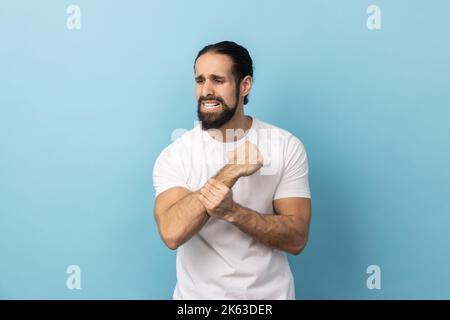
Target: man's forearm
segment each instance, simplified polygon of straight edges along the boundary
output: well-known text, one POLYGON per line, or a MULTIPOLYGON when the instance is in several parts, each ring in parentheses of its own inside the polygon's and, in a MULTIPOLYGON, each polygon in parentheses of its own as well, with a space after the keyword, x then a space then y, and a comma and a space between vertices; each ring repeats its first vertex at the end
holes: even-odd
POLYGON ((197 198, 198 191, 188 194, 184 197, 176 202, 165 211, 157 220, 162 238, 169 248, 175 249, 192 237, 192 235, 199 231, 209 218, 204 207, 197 198))
POLYGON ((307 232, 308 228, 307 223, 300 220, 294 216, 271 214, 264 215, 243 206, 235 202, 233 211, 225 216, 225 220, 233 224, 241 230, 256 240, 268 246, 294 254, 299 254, 303 249, 307 241, 307 232))
POLYGON ((233 186, 237 181, 240 177, 240 174, 236 166, 231 164, 227 164, 218 172, 214 178, 215 179, 225 184, 228 188, 232 188, 233 186))
MULTIPOLYGON (((168 208, 164 216, 167 220, 161 223, 162 227, 166 227, 166 234, 169 235, 166 242, 173 250, 187 241, 202 228, 209 218, 205 208, 198 198, 199 192, 198 190, 187 195, 168 208)), ((234 185, 239 178, 239 174, 235 166, 227 164, 214 176, 214 179, 222 182, 230 188, 234 185)))

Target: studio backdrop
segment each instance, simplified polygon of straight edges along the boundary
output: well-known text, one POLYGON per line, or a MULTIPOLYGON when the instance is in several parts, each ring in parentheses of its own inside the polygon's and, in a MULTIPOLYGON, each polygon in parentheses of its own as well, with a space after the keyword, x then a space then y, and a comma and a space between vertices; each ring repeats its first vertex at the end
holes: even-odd
POLYGON ((197 121, 193 66, 196 54, 204 45, 231 39, 247 48, 254 60, 255 76, 249 104, 244 109, 247 114, 290 131, 304 143, 308 154, 313 212, 308 247, 298 256, 289 256, 298 299, 450 299, 450 79, 450 1, 325 0, 295 1, 205 1, 136 1, 74 0, 0 1, 0 299, 171 299, 175 283, 175 254, 162 243, 153 217, 154 195, 152 172, 156 156, 184 130, 191 130, 197 121))

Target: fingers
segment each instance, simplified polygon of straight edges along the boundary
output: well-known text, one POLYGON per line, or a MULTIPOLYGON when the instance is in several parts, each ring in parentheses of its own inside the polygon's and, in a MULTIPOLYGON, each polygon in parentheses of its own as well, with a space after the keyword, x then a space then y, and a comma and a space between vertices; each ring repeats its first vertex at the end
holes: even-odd
POLYGON ((235 149, 229 152, 228 153, 228 159, 230 163, 243 164, 256 164, 262 162, 262 156, 259 149, 259 141, 255 144, 247 140, 235 149))
POLYGON ((227 158, 229 163, 234 163, 234 153, 235 155, 234 151, 228 151, 227 154, 227 158))
POLYGON ((248 153, 250 164, 256 164, 263 161, 262 160, 262 155, 257 145, 253 144, 249 147, 248 153))
POLYGON ((200 190, 199 189, 200 195, 199 199, 205 207, 205 208, 210 210, 220 205, 228 195, 231 190, 221 182, 217 180, 210 178, 200 190))
POLYGON ((224 184, 222 182, 212 178, 207 181, 207 185, 212 187, 214 189, 212 190, 217 190, 218 192, 225 193, 230 189, 224 184))
POLYGON ((213 205, 207 197, 205 197, 201 192, 199 195, 199 199, 203 206, 208 210, 214 207, 213 206, 213 205))
POLYGON ((202 194, 208 201, 212 203, 218 200, 217 198, 218 198, 214 191, 214 190, 210 189, 212 188, 206 184, 200 189, 201 196, 202 194))

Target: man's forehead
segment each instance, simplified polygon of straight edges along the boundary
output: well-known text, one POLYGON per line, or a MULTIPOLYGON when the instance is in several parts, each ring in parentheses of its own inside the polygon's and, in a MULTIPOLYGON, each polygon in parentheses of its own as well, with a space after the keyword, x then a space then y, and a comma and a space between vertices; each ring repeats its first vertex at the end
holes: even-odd
POLYGON ((202 75, 204 76, 213 75, 211 74, 225 76, 230 73, 232 65, 232 61, 228 56, 223 54, 208 53, 200 56, 197 60, 195 66, 195 72, 196 76, 202 75))

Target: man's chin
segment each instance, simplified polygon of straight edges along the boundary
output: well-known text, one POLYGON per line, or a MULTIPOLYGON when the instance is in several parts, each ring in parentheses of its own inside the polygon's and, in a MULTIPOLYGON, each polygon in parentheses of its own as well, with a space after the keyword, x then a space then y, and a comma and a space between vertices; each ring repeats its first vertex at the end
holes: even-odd
POLYGON ((215 129, 219 129, 225 124, 223 123, 219 123, 214 121, 210 121, 200 120, 201 124, 203 130, 215 129))
POLYGON ((200 116, 201 114, 200 120, 202 121, 209 122, 213 122, 217 121, 222 118, 223 118, 223 111, 219 112, 214 112, 216 113, 209 112, 203 113, 205 112, 201 112, 200 116))
POLYGON ((198 108, 198 118, 202 125, 202 130, 216 129, 220 129, 224 125, 230 121, 233 117, 235 113, 236 109, 229 109, 231 110, 224 109, 213 112, 205 112, 200 108, 198 108))

